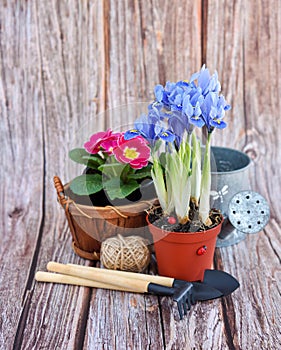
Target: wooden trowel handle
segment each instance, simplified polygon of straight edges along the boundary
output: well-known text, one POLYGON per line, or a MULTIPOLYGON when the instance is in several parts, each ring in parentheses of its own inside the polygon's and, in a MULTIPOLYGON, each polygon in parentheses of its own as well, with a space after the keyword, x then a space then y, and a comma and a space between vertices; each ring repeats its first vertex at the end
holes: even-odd
POLYGON ((148 286, 149 282, 137 279, 133 279, 123 276, 115 276, 104 273, 105 269, 95 269, 95 271, 89 271, 88 269, 84 269, 79 266, 67 265, 59 263, 54 262, 50 262, 47 264, 47 268, 49 271, 61 273, 61 274, 73 276, 98 282, 113 285, 119 288, 114 289, 124 288, 127 290, 131 290, 135 292, 144 293, 148 292, 148 286))
POLYGON ((103 269, 93 267, 77 265, 78 264, 67 264, 67 265, 79 267, 79 268, 91 271, 98 271, 102 270, 104 274, 110 275, 113 276, 123 276, 127 278, 133 279, 137 279, 169 287, 173 287, 174 278, 144 274, 117 270, 103 269))

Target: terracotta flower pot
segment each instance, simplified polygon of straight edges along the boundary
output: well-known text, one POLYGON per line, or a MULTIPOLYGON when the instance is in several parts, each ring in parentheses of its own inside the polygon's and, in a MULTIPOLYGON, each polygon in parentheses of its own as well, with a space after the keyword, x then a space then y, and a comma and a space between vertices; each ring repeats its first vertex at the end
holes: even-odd
POLYGON ((217 235, 220 233, 222 222, 215 227, 209 230, 201 232, 188 233, 176 232, 171 232, 163 230, 150 223, 147 215, 146 219, 148 223, 150 231, 153 237, 154 244, 159 274, 161 275, 189 281, 194 281, 203 280, 205 269, 210 269, 212 266, 217 235))

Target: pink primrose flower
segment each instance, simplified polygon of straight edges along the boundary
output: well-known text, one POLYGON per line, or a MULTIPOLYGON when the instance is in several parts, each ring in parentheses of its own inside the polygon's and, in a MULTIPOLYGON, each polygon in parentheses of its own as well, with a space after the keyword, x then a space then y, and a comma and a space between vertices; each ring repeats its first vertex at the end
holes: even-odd
POLYGON ((116 148, 114 148, 113 153, 117 160, 122 163, 129 164, 132 168, 136 169, 140 169, 148 164, 148 160, 150 156, 150 149, 147 145, 147 141, 143 137, 139 136, 129 140, 125 140, 123 135, 118 139, 118 144, 116 148))
POLYGON ((108 155, 112 155, 113 153, 114 148, 116 148, 118 144, 118 142, 119 138, 123 135, 120 133, 113 133, 112 135, 100 143, 100 147, 104 150, 104 152, 108 154, 108 155))
POLYGON ((88 153, 95 154, 99 152, 99 151, 103 151, 108 154, 111 155, 113 151, 113 149, 117 146, 117 142, 121 135, 120 133, 113 133, 110 129, 104 132, 99 132, 91 136, 89 141, 84 144, 84 147, 88 153))

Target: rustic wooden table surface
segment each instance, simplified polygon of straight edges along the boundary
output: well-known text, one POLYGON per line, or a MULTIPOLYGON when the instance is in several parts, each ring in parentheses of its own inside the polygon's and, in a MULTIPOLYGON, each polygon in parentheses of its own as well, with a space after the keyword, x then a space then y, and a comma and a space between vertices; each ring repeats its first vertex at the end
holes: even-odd
POLYGON ((145 0, 41 1, 1 0, 0 5, 0 107, 1 114, 0 181, 1 205, 0 216, 0 349, 177 349, 281 349, 281 266, 280 176, 281 160, 281 5, 280 0, 192 0, 145 0), (252 159, 251 176, 252 189, 262 194, 270 204, 271 216, 269 223, 263 231, 234 246, 216 250, 215 265, 233 275, 240 281, 241 287, 230 296, 223 299, 196 304, 180 322, 175 305, 169 298, 92 289, 81 287, 35 283, 34 275, 37 270, 45 270, 47 262, 51 260, 84 264, 88 262, 76 256, 71 249, 71 238, 63 211, 58 205, 51 178, 58 174, 64 182, 69 180, 67 153, 79 129, 86 124, 89 132, 132 123, 136 115, 113 109, 117 106, 151 99, 154 85, 183 78, 200 68, 204 61, 212 71, 217 68, 222 84, 224 94, 233 107, 227 118, 228 128, 215 136, 214 144, 232 147, 247 152, 252 159))

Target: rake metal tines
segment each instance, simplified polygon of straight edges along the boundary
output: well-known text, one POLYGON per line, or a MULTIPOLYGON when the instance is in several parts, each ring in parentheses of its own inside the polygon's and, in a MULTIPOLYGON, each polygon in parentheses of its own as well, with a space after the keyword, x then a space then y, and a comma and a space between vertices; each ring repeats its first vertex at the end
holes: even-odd
POLYGON ((180 286, 176 288, 174 288, 175 290, 173 297, 173 300, 177 302, 178 312, 179 310, 180 320, 181 318, 182 320, 183 316, 187 314, 187 310, 190 310, 191 306, 195 304, 195 303, 192 291, 193 286, 190 282, 185 282, 180 286))
POLYGON ((177 302, 177 307, 179 312, 180 318, 181 319, 184 317, 182 316, 187 314, 187 310, 190 310, 191 306, 191 305, 195 304, 192 292, 192 287, 193 287, 192 283, 184 281, 181 282, 183 283, 177 283, 177 286, 171 287, 169 287, 153 283, 149 283, 147 292, 159 295, 173 296, 173 301, 177 302))

